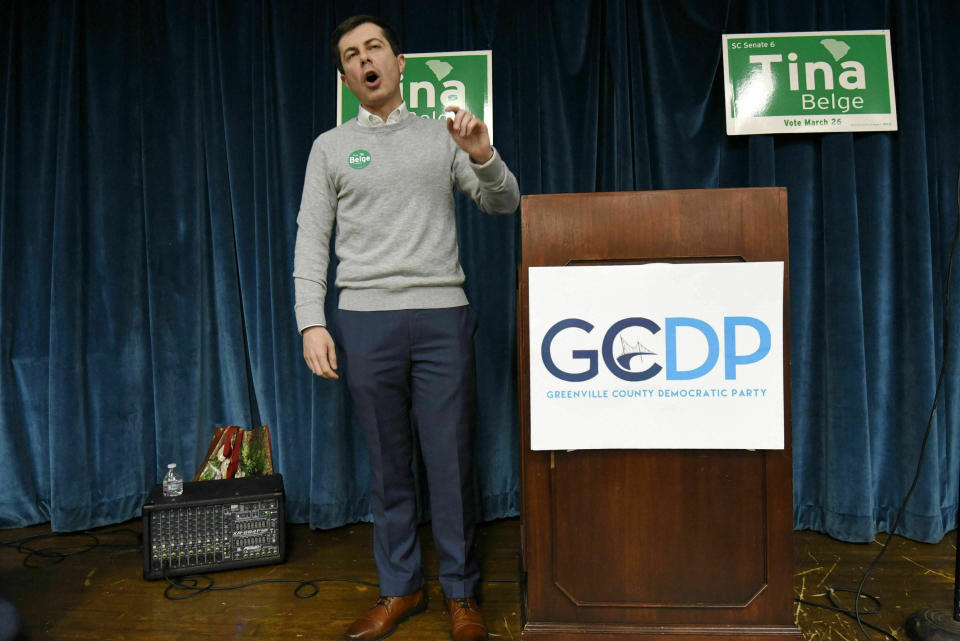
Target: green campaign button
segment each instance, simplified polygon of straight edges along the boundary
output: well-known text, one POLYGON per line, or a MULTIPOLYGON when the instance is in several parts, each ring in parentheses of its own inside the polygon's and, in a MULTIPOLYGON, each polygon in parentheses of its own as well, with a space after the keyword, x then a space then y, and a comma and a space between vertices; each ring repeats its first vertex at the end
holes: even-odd
POLYGON ((356 169, 362 169, 369 165, 372 159, 371 153, 361 148, 350 153, 348 157, 348 163, 351 168, 356 169))

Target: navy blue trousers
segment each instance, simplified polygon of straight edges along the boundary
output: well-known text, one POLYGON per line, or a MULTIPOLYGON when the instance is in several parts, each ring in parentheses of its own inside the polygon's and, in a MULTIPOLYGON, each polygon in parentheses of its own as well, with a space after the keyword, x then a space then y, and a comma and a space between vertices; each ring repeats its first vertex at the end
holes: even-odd
POLYGON ((374 551, 382 596, 408 595, 423 586, 420 546, 416 529, 416 500, 412 467, 413 441, 412 416, 426 470, 432 518, 432 529, 438 557, 439 579, 447 598, 475 596, 480 573, 473 550, 476 515, 472 444, 476 391, 473 337, 477 322, 469 306, 453 308, 373 312, 339 311, 343 369, 357 419, 366 439, 372 474, 370 503, 374 521, 374 551))

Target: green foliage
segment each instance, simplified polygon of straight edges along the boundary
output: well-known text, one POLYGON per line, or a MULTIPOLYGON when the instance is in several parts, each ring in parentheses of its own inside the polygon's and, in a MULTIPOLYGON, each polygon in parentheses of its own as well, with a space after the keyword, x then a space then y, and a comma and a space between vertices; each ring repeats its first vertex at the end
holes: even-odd
POLYGON ((241 458, 240 467, 243 471, 245 476, 259 476, 265 474, 266 470, 267 462, 266 456, 262 442, 257 438, 252 438, 247 441, 245 441, 241 449, 241 458))

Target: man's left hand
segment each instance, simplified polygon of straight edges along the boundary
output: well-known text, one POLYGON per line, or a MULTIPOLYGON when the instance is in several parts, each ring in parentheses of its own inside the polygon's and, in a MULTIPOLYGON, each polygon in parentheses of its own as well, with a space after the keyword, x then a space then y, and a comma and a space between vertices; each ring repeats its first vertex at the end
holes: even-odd
POLYGON ((448 106, 445 111, 454 113, 454 117, 447 120, 447 127, 448 131, 458 146, 468 153, 472 161, 477 164, 483 164, 493 157, 493 149, 490 142, 487 126, 479 119, 468 111, 455 106, 448 106))

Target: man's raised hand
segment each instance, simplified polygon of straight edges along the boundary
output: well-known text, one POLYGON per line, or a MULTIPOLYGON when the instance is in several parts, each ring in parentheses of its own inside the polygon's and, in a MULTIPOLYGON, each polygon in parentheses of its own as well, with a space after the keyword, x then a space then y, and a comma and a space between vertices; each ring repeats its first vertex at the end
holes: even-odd
POLYGON ((448 131, 458 146, 468 153, 473 163, 482 164, 488 161, 493 155, 493 150, 490 142, 488 129, 484 122, 465 109, 454 106, 448 106, 445 111, 453 113, 453 117, 447 119, 447 127, 448 131))

